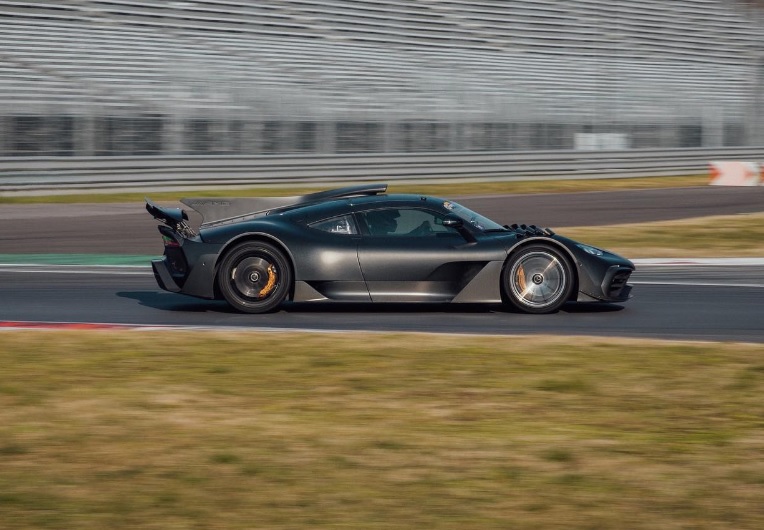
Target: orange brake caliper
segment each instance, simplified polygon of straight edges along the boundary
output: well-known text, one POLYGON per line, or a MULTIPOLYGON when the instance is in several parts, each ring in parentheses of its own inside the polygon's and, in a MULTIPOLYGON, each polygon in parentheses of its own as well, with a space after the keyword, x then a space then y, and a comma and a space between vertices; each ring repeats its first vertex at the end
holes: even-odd
POLYGON ((270 265, 267 270, 268 274, 268 282, 259 293, 259 298, 263 298, 269 295, 276 285, 277 281, 277 276, 275 267, 272 265, 270 265))
POLYGON ((517 278, 518 283, 520 287, 521 292, 525 293, 526 287, 526 282, 524 268, 522 267, 518 269, 517 278))

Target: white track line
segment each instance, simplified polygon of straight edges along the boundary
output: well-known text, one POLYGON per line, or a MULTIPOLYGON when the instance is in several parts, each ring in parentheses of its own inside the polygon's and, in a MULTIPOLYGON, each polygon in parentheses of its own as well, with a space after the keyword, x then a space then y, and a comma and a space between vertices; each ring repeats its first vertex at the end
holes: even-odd
POLYGON ((643 285, 666 286, 677 286, 700 287, 713 287, 736 288, 764 288, 764 284, 750 284, 728 283, 702 282, 676 281, 677 282, 663 281, 635 281, 629 280, 629 285, 643 285))
POLYGON ((637 267, 641 266, 674 266, 678 267, 683 266, 764 266, 764 258, 747 257, 741 258, 651 258, 635 259, 631 260, 637 267))

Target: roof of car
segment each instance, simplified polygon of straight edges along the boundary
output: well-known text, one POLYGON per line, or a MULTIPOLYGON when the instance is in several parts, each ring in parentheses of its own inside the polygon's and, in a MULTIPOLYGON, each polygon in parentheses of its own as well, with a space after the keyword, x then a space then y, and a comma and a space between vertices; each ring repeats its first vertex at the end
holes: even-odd
POLYGON ((382 208, 397 204, 417 202, 421 200, 420 195, 396 194, 392 195, 380 194, 379 195, 367 196, 332 198, 314 202, 293 204, 271 210, 268 215, 282 214, 299 217, 305 216, 312 217, 316 215, 320 216, 337 214, 359 208, 382 208))

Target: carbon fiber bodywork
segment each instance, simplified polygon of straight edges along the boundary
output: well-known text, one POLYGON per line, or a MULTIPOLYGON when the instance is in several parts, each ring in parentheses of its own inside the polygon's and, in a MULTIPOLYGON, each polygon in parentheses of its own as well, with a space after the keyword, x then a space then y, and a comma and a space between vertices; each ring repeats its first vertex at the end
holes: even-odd
POLYGON ((505 267, 511 257, 529 247, 549 248, 569 262, 572 272, 573 287, 568 296, 569 300, 623 302, 630 297, 631 286, 626 283, 635 266, 630 261, 612 253, 584 245, 544 229, 516 225, 489 229, 474 220, 454 220, 458 205, 444 199, 408 194, 385 194, 385 185, 374 185, 340 189, 301 197, 257 199, 183 199, 206 217, 196 234, 188 225, 184 211, 156 206, 147 200, 147 210, 164 224, 159 227, 165 242, 165 256, 152 262, 157 282, 162 289, 208 299, 221 298, 219 274, 222 261, 231 250, 248 241, 266 242, 283 252, 291 270, 288 298, 295 301, 499 303, 506 300, 505 267), (410 212, 431 218, 437 231, 424 233, 374 233, 369 220, 375 212, 410 212), (345 223, 336 230, 334 224, 345 223))

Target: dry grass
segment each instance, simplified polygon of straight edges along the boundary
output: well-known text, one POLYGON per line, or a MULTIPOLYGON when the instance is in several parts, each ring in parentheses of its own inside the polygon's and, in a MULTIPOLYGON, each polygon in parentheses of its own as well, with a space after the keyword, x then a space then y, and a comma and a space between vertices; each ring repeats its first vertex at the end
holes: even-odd
POLYGON ((363 528, 491 529, 506 528, 760 528, 764 526, 764 404, 764 349, 763 345, 703 344, 606 339, 386 335, 294 334, 5 332, 0 334, 0 527, 5 529, 200 528, 232 529, 363 528))
MULTIPOLYGON (((414 184, 404 184, 392 183, 388 190, 393 193, 418 193, 452 198, 457 196, 538 193, 561 193, 629 189, 668 188, 702 186, 708 184, 708 177, 703 175, 695 176, 597 179, 537 180, 486 182, 482 181, 435 184, 422 183, 414 184)), ((147 195, 157 201, 174 201, 183 196, 228 197, 252 197, 300 195, 345 185, 341 180, 333 184, 328 184, 321 187, 257 187, 243 188, 218 186, 206 190, 202 189, 163 191, 154 191, 150 189, 136 193, 132 192, 79 193, 56 195, 22 196, 0 194, 0 204, 59 203, 91 203, 142 202, 147 195)))
POLYGON ((693 176, 629 178, 545 180, 533 180, 498 182, 483 182, 415 185, 403 185, 395 184, 391 185, 391 192, 410 193, 417 193, 445 197, 480 195, 528 194, 537 193, 576 193, 594 191, 607 191, 647 189, 677 188, 703 186, 708 184, 708 177, 703 174, 693 176))
POLYGON ((596 227, 586 227, 566 228, 560 232, 572 238, 605 248, 632 258, 655 257, 759 257, 764 256, 764 213, 717 216, 669 221, 596 227))

